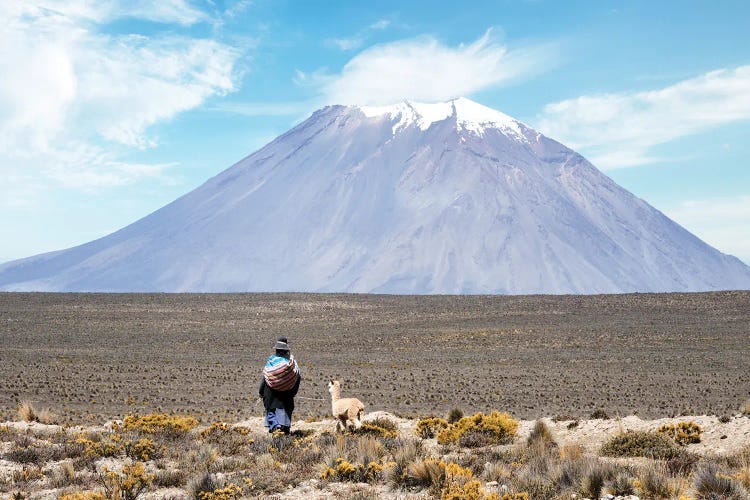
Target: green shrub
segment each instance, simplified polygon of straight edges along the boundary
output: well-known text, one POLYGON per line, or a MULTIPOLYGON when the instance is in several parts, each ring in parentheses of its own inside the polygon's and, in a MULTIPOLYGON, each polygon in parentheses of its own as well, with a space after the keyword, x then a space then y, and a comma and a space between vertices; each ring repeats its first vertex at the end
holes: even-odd
POLYGON ((367 422, 369 424, 373 426, 379 427, 397 434, 398 432, 398 427, 397 423, 390 419, 386 417, 378 417, 367 422))
POLYGON ((358 434, 371 435, 375 437, 383 438, 388 439, 395 439, 398 435, 397 431, 388 429, 372 422, 364 422, 360 428, 353 431, 354 434, 358 434))
POLYGON ((604 444, 601 450, 601 454, 605 456, 618 457, 643 457, 655 459, 670 459, 679 456, 681 452, 672 439, 662 433, 635 431, 630 431, 613 436, 604 444))

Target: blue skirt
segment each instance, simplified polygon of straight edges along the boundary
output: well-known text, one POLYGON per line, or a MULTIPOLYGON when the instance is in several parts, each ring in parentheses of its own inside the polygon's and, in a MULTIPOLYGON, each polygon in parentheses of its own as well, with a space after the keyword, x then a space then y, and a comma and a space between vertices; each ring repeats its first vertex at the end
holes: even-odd
POLYGON ((283 407, 278 409, 270 410, 266 411, 265 426, 270 432, 284 427, 288 430, 291 426, 291 416, 283 407))

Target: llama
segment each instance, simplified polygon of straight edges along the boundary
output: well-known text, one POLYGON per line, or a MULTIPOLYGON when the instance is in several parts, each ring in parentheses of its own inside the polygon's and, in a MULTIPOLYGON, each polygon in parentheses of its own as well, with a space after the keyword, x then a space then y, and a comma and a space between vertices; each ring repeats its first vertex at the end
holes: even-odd
POLYGON ((355 398, 348 398, 340 399, 340 393, 341 387, 340 382, 338 380, 329 382, 328 388, 331 395, 333 416, 337 419, 337 430, 344 431, 348 428, 350 424, 357 430, 362 426, 361 417, 364 412, 364 404, 359 400, 355 398))

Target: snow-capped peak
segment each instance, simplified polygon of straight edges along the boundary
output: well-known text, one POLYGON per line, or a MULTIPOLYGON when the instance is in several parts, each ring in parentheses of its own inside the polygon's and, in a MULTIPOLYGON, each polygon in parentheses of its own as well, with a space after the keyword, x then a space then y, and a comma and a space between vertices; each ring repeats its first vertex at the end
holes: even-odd
POLYGON ((384 116, 393 122, 393 134, 414 123, 420 130, 427 130, 432 124, 455 116, 458 129, 469 131, 481 136, 489 128, 497 129, 525 141, 520 122, 505 114, 463 97, 442 102, 434 103, 420 103, 405 101, 393 105, 383 106, 360 106, 356 107, 367 117, 377 117, 384 116))

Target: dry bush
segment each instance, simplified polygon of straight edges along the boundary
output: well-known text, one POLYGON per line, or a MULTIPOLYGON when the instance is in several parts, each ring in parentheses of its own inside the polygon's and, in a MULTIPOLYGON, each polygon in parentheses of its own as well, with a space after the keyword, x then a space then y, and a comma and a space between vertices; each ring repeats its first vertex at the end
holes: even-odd
POLYGON ((657 462, 651 462, 651 463, 639 469, 637 475, 637 479, 634 484, 641 497, 644 497, 656 500, 665 500, 679 497, 685 491, 685 485, 681 479, 671 479, 664 465, 657 462))
POLYGON ((187 491, 190 498, 194 500, 201 500, 201 493, 212 492, 224 485, 220 485, 215 475, 207 472, 206 472, 190 480, 187 487, 187 491))
POLYGON ((450 423, 440 417, 428 417, 418 420, 415 431, 416 435, 424 439, 429 439, 433 438, 443 430, 449 427, 450 423))
POLYGON ((750 499, 750 493, 739 480, 727 474, 720 469, 716 463, 710 461, 699 464, 694 473, 694 487, 697 500, 746 500, 750 499))
POLYGON ((354 450, 353 457, 358 463, 367 464, 371 462, 378 462, 382 461, 386 453, 384 447, 375 439, 371 437, 361 438, 356 441, 356 447, 354 450))
POLYGON ((533 446, 554 447, 558 447, 548 426, 541 420, 537 420, 527 439, 527 446, 531 447, 533 446))
POLYGON ((695 443, 700 443, 701 441, 702 427, 691 421, 689 422, 680 422, 676 424, 665 424, 660 427, 657 432, 665 434, 674 440, 679 445, 684 446, 695 443))
POLYGON ((513 469, 510 465, 500 462, 487 462, 482 472, 482 479, 488 482, 494 481, 500 483, 506 482, 513 476, 513 469))
POLYGON ((464 417, 464 413, 462 409, 458 408, 452 408, 448 414, 447 421, 449 424, 453 424, 457 422, 459 420, 464 417))
POLYGON ((39 466, 44 464, 48 459, 49 454, 46 448, 35 446, 16 446, 8 452, 3 455, 3 459, 21 464, 31 464, 39 466))
POLYGON ((700 458, 700 457, 692 453, 685 452, 678 455, 678 456, 668 459, 665 463, 666 470, 671 475, 676 477, 681 476, 689 476, 693 471, 700 458))
POLYGON ((36 410, 30 401, 22 401, 17 408, 18 417, 23 421, 28 422, 37 422, 48 425, 56 424, 58 421, 58 417, 49 409, 36 410))
POLYGON ((597 410, 596 410, 590 415, 590 419, 600 419, 607 420, 611 417, 603 410, 599 409, 597 410))
POLYGON ((584 451, 581 445, 577 443, 570 443, 563 445, 560 449, 560 458, 573 460, 578 459, 582 457, 584 451))
POLYGON ((19 404, 17 410, 18 416, 22 421, 29 422, 36 422, 38 418, 36 411, 32 403, 28 401, 24 401, 19 404))
POLYGON ((445 481, 445 463, 439 460, 433 459, 426 459, 424 460, 418 460, 408 465, 406 473, 406 483, 410 486, 416 486, 422 488, 427 488, 435 492, 441 489, 445 481))
POLYGON ((413 463, 425 457, 424 445, 421 440, 415 439, 398 439, 392 451, 393 465, 386 470, 386 478, 388 482, 394 489, 407 488, 414 486, 410 481, 408 474, 408 467, 413 463))
POLYGON ((181 487, 187 483, 187 473, 184 471, 176 469, 163 469, 154 472, 153 485, 158 488, 164 488, 181 487))
POLYGON ((634 483, 635 479, 629 472, 621 471, 608 481, 606 487, 606 491, 610 494, 617 496, 623 496, 634 495, 636 491, 634 483))
POLYGON ((440 431, 437 437, 438 443, 442 444, 455 443, 467 447, 475 447, 507 443, 515 436, 518 426, 518 421, 513 419, 509 414, 495 411, 488 415, 478 413, 470 417, 463 417, 459 421, 440 431))
POLYGON ((55 466, 49 474, 50 485, 55 488, 63 488, 75 483, 76 474, 74 465, 70 461, 61 462, 56 468, 55 466))
POLYGON ((587 462, 587 467, 580 482, 580 492, 584 497, 591 498, 600 498, 603 492, 605 484, 608 480, 612 479, 610 476, 611 469, 610 469, 597 460, 591 460, 587 462))
POLYGON ((655 459, 670 459, 679 456, 682 452, 676 445, 673 440, 662 433, 635 431, 630 431, 612 436, 602 447, 600 453, 605 456, 620 457, 643 457, 655 459))
POLYGON ((58 416, 49 409, 45 408, 38 411, 36 416, 38 422, 43 424, 50 425, 57 424, 59 420, 58 416))

